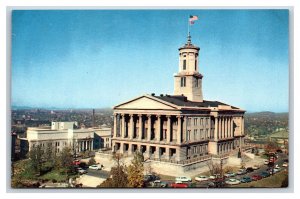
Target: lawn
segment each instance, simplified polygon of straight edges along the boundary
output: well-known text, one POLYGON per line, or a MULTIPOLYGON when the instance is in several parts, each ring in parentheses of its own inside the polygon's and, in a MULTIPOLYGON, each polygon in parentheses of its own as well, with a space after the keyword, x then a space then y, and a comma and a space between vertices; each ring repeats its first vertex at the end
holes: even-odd
POLYGON ((237 185, 233 185, 230 187, 246 187, 263 188, 277 188, 281 187, 281 185, 284 180, 287 176, 288 174, 284 171, 282 171, 274 175, 263 179, 258 181, 254 181, 249 183, 244 183, 237 185))
POLYGON ((68 175, 61 172, 62 171, 55 170, 53 170, 39 177, 40 180, 46 180, 60 182, 66 182, 64 181, 68 180, 68 175))

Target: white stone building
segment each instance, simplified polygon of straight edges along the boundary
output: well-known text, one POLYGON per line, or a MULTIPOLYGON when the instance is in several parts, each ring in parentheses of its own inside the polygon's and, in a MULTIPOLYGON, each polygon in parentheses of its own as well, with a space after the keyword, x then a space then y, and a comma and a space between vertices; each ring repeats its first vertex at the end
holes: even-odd
POLYGON ((130 155, 137 150, 141 151, 146 158, 162 161, 181 163, 184 164, 198 161, 212 155, 218 156, 227 154, 232 151, 239 148, 244 142, 244 110, 218 101, 209 101, 203 99, 202 88, 202 81, 203 75, 199 73, 199 52, 200 48, 192 44, 190 35, 186 44, 179 48, 179 72, 174 77, 174 95, 144 95, 126 102, 120 104, 114 107, 114 132, 112 140, 113 150, 122 153, 130 155))
POLYGON ((91 151, 98 148, 98 146, 94 147, 95 137, 106 140, 104 146, 111 147, 111 128, 98 128, 76 129, 77 123, 75 122, 52 122, 51 127, 46 128, 46 127, 41 128, 37 127, 32 128, 28 128, 27 131, 26 139, 28 143, 28 150, 30 151, 32 147, 37 146, 35 145, 40 145, 45 148, 50 146, 55 147, 55 151, 58 153, 65 147, 69 147, 78 152, 87 151, 91 151))

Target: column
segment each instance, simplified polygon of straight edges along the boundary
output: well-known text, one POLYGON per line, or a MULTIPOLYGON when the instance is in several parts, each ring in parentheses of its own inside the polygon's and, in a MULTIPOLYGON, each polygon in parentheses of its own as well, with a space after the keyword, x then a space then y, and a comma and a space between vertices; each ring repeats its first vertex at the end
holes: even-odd
POLYGON ((121 141, 120 146, 120 153, 122 153, 123 155, 124 151, 124 145, 121 141))
POLYGON ((182 117, 181 116, 177 116, 178 121, 177 134, 177 144, 181 144, 182 136, 182 117))
POLYGON ((137 115, 139 116, 139 134, 138 139, 141 140, 142 138, 142 133, 143 131, 142 126, 143 128, 142 123, 142 115, 141 114, 137 115))
POLYGON ((161 115, 157 115, 158 121, 158 127, 157 131, 158 135, 157 137, 157 141, 160 141, 161 139, 161 115))
POLYGON ((222 123, 223 127, 223 133, 222 131, 223 135, 222 133, 223 140, 225 138, 226 134, 225 130, 226 132, 226 117, 223 117, 223 125, 222 123))
POLYGON ((233 122, 233 117, 231 117, 231 137, 234 137, 234 133, 233 122))
POLYGON ((225 120, 225 136, 223 137, 228 138, 228 117, 226 117, 225 120))
POLYGON ((130 116, 130 126, 129 135, 129 139, 133 139, 134 131, 134 121, 133 114, 128 115, 130 116))
POLYGON ((168 147, 164 148, 166 149, 166 159, 169 160, 170 160, 170 148, 168 147))
POLYGON ((121 137, 124 138, 125 138, 125 114, 122 114, 122 122, 121 120, 122 124, 121 137))
POLYGON ((150 158, 150 145, 146 145, 146 158, 150 158))
POLYGON ((187 140, 187 131, 188 121, 188 117, 186 116, 184 116, 183 127, 182 139, 185 143, 187 140))
POLYGON ((242 117, 242 121, 241 124, 242 124, 241 127, 242 125, 241 131, 241 135, 245 134, 244 133, 244 117, 242 117))
POLYGON ((155 150, 155 158, 158 158, 159 160, 160 156, 160 147, 157 146, 155 150))
POLYGON ((132 153, 132 144, 130 142, 128 145, 128 155, 131 155, 132 153))
POLYGON ((180 147, 176 148, 176 160, 179 161, 180 161, 180 147))
POLYGON ((221 117, 218 117, 219 122, 218 133, 218 139, 221 139, 222 137, 222 127, 221 129, 222 125, 222 121, 221 117))
POLYGON ((117 114, 114 114, 114 128, 113 137, 115 138, 117 135, 117 114))
POLYGON ((214 136, 214 140, 217 141, 218 139, 218 117, 215 117, 215 123, 214 136))
POLYGON ((149 142, 151 139, 151 115, 147 115, 148 117, 148 126, 147 139, 149 142))
POLYGON ((170 142, 171 128, 171 116, 167 115, 169 116, 165 116, 167 117, 167 127, 166 138, 166 142, 169 143, 170 142))

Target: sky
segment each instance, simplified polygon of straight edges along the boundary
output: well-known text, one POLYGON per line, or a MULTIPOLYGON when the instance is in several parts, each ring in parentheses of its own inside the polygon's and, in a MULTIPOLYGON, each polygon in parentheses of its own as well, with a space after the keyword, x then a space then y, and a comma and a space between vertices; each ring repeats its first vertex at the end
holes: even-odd
POLYGON ((59 108, 101 108, 114 106, 144 94, 173 94, 174 79, 173 75, 178 72, 178 49, 187 41, 188 23, 188 15, 196 15, 200 18, 190 28, 192 43, 200 47, 199 60, 199 72, 204 76, 202 82, 204 100, 220 101, 243 109, 249 112, 264 111, 287 112, 289 107, 289 15, 288 10, 15 10, 12 14, 12 19, 11 102, 13 106, 24 106, 44 108, 54 107, 59 108))

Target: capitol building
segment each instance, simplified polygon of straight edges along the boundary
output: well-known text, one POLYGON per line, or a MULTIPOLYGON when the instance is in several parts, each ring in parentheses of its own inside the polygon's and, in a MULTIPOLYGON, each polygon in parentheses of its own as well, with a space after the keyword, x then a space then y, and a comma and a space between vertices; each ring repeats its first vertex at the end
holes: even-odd
POLYGON ((179 63, 178 72, 174 76, 174 95, 159 95, 151 94, 138 97, 122 103, 114 107, 114 127, 112 141, 112 150, 130 156, 137 150, 142 152, 146 160, 150 160, 162 162, 167 162, 182 165, 195 163, 203 161, 210 157, 220 157, 225 156, 231 152, 239 150, 244 142, 244 115, 245 111, 237 107, 217 101, 210 101, 203 99, 202 84, 203 75, 200 73, 199 62, 199 56, 200 48, 192 43, 190 34, 185 44, 179 48, 179 63))

